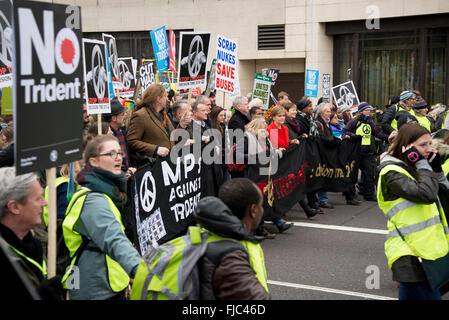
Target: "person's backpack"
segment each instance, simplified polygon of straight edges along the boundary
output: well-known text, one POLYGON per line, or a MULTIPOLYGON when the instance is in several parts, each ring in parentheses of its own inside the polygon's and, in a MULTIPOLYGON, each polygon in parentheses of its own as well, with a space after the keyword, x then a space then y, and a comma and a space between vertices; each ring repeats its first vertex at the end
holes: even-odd
POLYGON ((150 246, 145 255, 137 270, 132 287, 131 300, 196 300, 200 298, 200 281, 199 272, 197 264, 204 254, 207 247, 208 232, 201 232, 200 228, 195 226, 190 226, 187 234, 183 236, 173 239, 159 246, 157 244, 150 246))

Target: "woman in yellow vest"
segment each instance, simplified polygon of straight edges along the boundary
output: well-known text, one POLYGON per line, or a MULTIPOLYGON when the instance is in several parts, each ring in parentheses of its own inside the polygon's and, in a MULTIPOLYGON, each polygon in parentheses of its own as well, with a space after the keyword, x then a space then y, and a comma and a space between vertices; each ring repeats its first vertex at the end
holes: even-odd
POLYGON ((419 124, 424 127, 430 132, 431 132, 431 123, 429 119, 427 118, 428 106, 425 100, 421 97, 417 97, 414 103, 413 107, 413 111, 416 118, 419 124))
POLYGON ((63 278, 63 283, 69 289, 70 299, 81 300, 104 299, 124 299, 124 292, 134 275, 142 258, 125 235, 124 228, 119 210, 126 201, 126 178, 125 173, 121 171, 123 152, 118 141, 114 136, 100 135, 89 141, 84 152, 84 159, 86 166, 77 176, 77 181, 81 187, 73 196, 69 204, 63 224, 63 232, 65 244, 69 250, 72 261, 77 259, 75 272, 69 276, 68 272, 63 278), (78 255, 77 250, 83 245, 84 250, 78 255))
POLYGON ((437 196, 440 188, 448 189, 449 184, 442 170, 439 156, 431 145, 432 141, 430 134, 423 126, 410 123, 402 126, 388 152, 384 153, 381 158, 377 195, 379 208, 386 214, 388 231, 387 238, 385 245, 385 252, 388 262, 393 274, 393 280, 399 282, 399 300, 431 299, 438 300, 442 297, 439 292, 433 292, 429 285, 419 259, 435 260, 446 255, 449 251, 447 222, 437 196))

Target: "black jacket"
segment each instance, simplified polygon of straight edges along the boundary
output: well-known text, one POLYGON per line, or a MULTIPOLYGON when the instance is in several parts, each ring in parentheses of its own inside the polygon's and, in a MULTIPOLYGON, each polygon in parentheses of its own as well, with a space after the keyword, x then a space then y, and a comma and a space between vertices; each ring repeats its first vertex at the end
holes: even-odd
POLYGON ((228 126, 228 128, 233 130, 238 129, 242 129, 240 130, 245 131, 245 125, 249 123, 250 121, 246 115, 237 110, 236 109, 234 114, 229 121, 228 126))
MULTIPOLYGON (((210 243, 200 263, 201 295, 201 299, 206 300, 210 299, 229 300, 254 300, 270 299, 270 295, 265 290, 256 277, 254 271, 251 267, 247 251, 241 243, 231 240, 224 240, 210 243)), ((260 238, 249 232, 246 227, 230 210, 220 199, 213 197, 206 197, 201 199, 194 213, 194 218, 199 222, 201 226, 221 236, 238 240, 260 241, 260 238)))
POLYGON ((0 167, 4 167, 13 166, 14 164, 14 143, 13 143, 7 147, 0 152, 0 167))

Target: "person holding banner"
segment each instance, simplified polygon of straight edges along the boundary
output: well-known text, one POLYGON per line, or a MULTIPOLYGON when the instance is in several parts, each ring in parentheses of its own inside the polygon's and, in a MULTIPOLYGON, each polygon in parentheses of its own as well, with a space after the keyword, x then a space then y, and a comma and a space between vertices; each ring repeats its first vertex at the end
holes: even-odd
MULTIPOLYGON (((32 234, 31 229, 42 224, 42 208, 47 204, 44 198, 43 190, 38 180, 37 174, 29 173, 17 176, 15 167, 5 167, 0 169, 0 241, 9 248, 8 253, 11 258, 18 263, 30 284, 36 289, 42 299, 47 300, 62 300, 62 289, 60 277, 54 277, 50 279, 46 279, 47 275, 46 260, 43 252, 42 243, 32 234)), ((8 288, 4 288, 6 294, 8 288)))
POLYGON ((399 300, 441 300, 441 295, 439 291, 432 291, 422 265, 420 259, 433 260, 443 257, 448 254, 448 244, 447 223, 445 215, 440 207, 437 196, 440 190, 448 190, 448 181, 442 169, 440 156, 432 146, 432 139, 430 133, 421 125, 408 123, 399 128, 398 134, 388 151, 381 156, 379 179, 378 183, 377 194, 379 208, 383 211, 387 218, 388 235, 385 244, 385 254, 387 258, 389 267, 392 271, 394 281, 399 283, 399 300))
MULTIPOLYGON (((77 181, 82 188, 74 194, 67 210, 66 217, 63 222, 63 230, 64 240, 72 258, 78 254, 79 284, 79 289, 69 289, 71 299, 80 300, 101 299, 123 300, 125 291, 136 272, 141 259, 139 254, 125 234, 120 211, 126 200, 126 175, 121 169, 123 157, 123 152, 116 137, 107 135, 100 135, 91 140, 85 148, 84 159, 86 166, 77 176, 77 181), (84 248, 81 253, 77 252, 80 247, 84 248)), ((68 274, 62 278, 65 283, 68 274)))
POLYGON ((164 157, 168 155, 171 148, 174 146, 174 142, 170 140, 170 136, 174 128, 166 112, 167 94, 163 85, 159 84, 152 84, 144 92, 142 101, 134 106, 132 115, 130 121, 127 135, 129 146, 133 151, 140 155, 145 155, 149 157, 154 157, 159 156, 164 157))

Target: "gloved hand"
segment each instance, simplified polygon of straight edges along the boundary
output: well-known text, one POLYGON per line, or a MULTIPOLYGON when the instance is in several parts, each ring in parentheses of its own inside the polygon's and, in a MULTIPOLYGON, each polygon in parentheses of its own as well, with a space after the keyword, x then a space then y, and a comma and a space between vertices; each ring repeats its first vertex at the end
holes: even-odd
POLYGON ((41 281, 40 285, 36 288, 42 300, 63 300, 63 289, 61 281, 63 279, 59 276, 55 276, 55 277, 49 279, 45 279, 41 281))
POLYGON ((411 147, 407 149, 404 146, 402 152, 410 162, 414 164, 420 160, 424 159, 424 158, 413 145, 412 147, 411 147))
POLYGON ((442 172, 441 159, 439 153, 433 153, 433 152, 429 154, 428 161, 432 168, 434 172, 438 173, 442 172))

